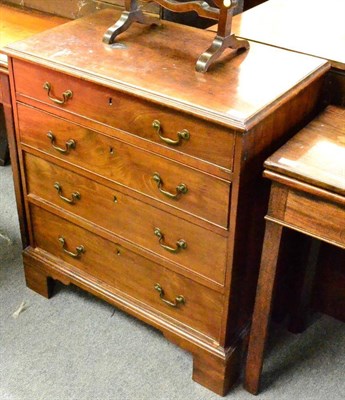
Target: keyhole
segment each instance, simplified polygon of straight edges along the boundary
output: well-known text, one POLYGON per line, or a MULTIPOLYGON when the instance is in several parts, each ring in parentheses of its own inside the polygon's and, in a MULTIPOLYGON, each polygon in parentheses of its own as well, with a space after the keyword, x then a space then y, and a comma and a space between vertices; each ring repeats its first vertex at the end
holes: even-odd
POLYGON ((111 96, 108 101, 109 106, 112 106, 113 104, 111 96))
POLYGON ((121 252, 117 244, 116 249, 115 251, 117 256, 120 256, 121 254, 121 252))
POLYGON ((116 203, 118 202, 117 196, 114 196, 113 200, 115 204, 116 203))
POLYGON ((114 148, 112 147, 109 148, 109 153, 112 155, 114 155, 114 148))

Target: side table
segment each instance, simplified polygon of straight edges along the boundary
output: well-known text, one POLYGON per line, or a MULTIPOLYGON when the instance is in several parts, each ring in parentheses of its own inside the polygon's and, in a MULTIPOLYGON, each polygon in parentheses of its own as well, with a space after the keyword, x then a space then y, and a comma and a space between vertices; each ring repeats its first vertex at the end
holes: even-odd
MULTIPOLYGON (((258 393, 265 343, 268 331, 268 325, 276 276, 277 261, 283 228, 290 228, 315 238, 345 249, 345 108, 330 106, 268 159, 265 163, 264 176, 272 180, 272 185, 268 213, 266 217, 266 229, 254 311, 250 337, 244 385, 247 390, 254 394, 258 393)), ((305 274, 310 277, 314 273, 309 269, 315 267, 315 257, 310 256, 308 265, 309 271, 305 274)), ((310 293, 311 285, 310 279, 305 282, 303 290, 306 294, 310 293)), ((313 250, 317 249, 316 243, 313 250)))

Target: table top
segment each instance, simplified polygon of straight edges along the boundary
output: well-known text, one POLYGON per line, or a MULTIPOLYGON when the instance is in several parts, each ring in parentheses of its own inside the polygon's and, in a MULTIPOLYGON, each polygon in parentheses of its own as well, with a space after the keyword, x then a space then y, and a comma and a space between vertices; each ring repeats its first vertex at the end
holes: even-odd
POLYGON ((313 185, 345 196, 345 109, 334 106, 328 106, 323 112, 271 156, 265 161, 265 168, 313 185))
POLYGON ((7 65, 7 56, 1 53, 1 48, 10 43, 27 38, 27 37, 46 30, 69 21, 68 19, 36 11, 13 7, 0 4, 0 64, 7 65))
MULTIPOLYGON (((234 16, 233 20, 232 31, 237 36, 258 42, 306 54, 312 55, 329 60, 334 67, 345 71, 345 0, 269 0, 241 14, 234 16)), ((215 31, 217 26, 212 26, 211 30, 215 31)))
POLYGON ((142 97, 179 110, 241 130, 246 130, 271 113, 273 109, 295 96, 296 90, 300 90, 319 77, 329 68, 329 64, 323 60, 271 47, 256 43, 252 43, 250 50, 241 54, 229 61, 226 54, 204 74, 195 71, 196 59, 211 45, 214 33, 164 21, 160 27, 134 24, 118 38, 119 43, 110 46, 103 43, 102 38, 106 29, 117 21, 119 15, 109 8, 81 19, 76 20, 8 46, 5 51, 10 55, 41 64, 68 74, 142 97))

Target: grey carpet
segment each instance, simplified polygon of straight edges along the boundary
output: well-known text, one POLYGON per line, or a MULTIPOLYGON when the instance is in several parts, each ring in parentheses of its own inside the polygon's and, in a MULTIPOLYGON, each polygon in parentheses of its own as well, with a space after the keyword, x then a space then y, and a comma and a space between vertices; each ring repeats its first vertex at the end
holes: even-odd
MULTIPOLYGON (((165 400, 212 400, 221 398, 191 380, 192 356, 170 343, 157 331, 77 288, 58 285, 55 296, 51 300, 47 300, 25 287, 22 265, 18 223, 14 203, 10 166, 0 168, 0 394, 0 400, 144 400, 148 399, 165 400), (16 319, 11 316, 24 300, 28 307, 16 319)), ((345 399, 345 324, 326 316, 317 316, 313 324, 301 335, 288 334, 283 328, 275 327, 272 333, 264 368, 263 391, 256 399, 278 400, 296 400, 300 399, 329 400, 345 399)), ((226 398, 240 400, 255 399, 238 384, 226 398)))

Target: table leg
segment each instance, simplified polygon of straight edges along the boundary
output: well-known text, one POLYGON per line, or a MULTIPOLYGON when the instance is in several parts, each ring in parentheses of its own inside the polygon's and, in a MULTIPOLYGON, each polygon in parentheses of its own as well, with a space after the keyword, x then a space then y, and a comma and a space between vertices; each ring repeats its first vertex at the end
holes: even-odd
POLYGON ((268 330, 268 326, 273 296, 273 291, 275 282, 277 265, 282 232, 282 226, 267 220, 265 234, 257 291, 252 323, 250 335, 244 384, 245 389, 253 394, 257 394, 259 390, 260 380, 262 368, 264 351, 268 330))

